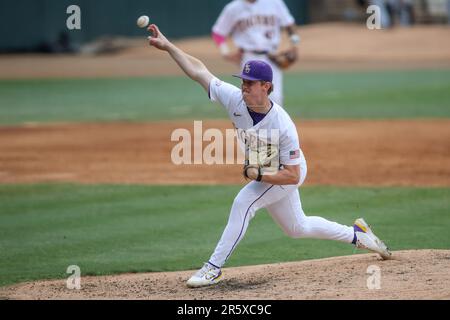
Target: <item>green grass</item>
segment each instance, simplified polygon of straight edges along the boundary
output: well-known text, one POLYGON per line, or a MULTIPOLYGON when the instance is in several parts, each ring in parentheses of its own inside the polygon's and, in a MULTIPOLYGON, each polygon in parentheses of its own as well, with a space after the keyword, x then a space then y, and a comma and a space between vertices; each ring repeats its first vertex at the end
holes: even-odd
MULTIPOLYGON (((136 121, 187 118, 194 119, 217 118, 227 118, 226 113, 219 106, 209 102, 207 95, 199 85, 185 77, 155 77, 151 78, 99 79, 19 80, 0 80, 0 124, 7 125, 30 122, 75 121, 110 121, 119 120, 136 121)), ((406 118, 429 117, 450 117, 450 70, 418 70, 416 71, 396 71, 287 74, 285 80, 285 107, 293 117, 310 118, 406 118)), ((226 81, 239 85, 238 78, 224 77, 226 81)))
POLYGON ((285 96, 287 108, 290 114, 296 117, 309 118, 407 118, 430 117, 450 117, 450 70, 434 71, 406 71, 400 72, 396 71, 345 73, 316 73, 301 75, 288 75, 285 80, 286 92, 285 96))
MULTIPOLYGON (((195 269, 208 259, 220 237, 227 220, 231 203, 241 186, 156 186, 106 185, 94 186, 51 184, 47 185, 0 185, 0 285, 45 278, 67 278, 66 270, 69 265, 79 265, 82 276, 128 272, 138 272, 195 269)), ((362 188, 306 187, 301 189, 302 202, 306 215, 319 215, 338 222, 350 225, 356 217, 363 216, 375 227, 375 231, 388 243, 393 250, 424 248, 450 249, 450 216, 448 212, 450 205, 450 188, 362 188)), ((353 254, 353 246, 331 241, 287 238, 263 209, 252 221, 245 237, 228 262, 227 266, 246 265, 300 260, 353 254)))

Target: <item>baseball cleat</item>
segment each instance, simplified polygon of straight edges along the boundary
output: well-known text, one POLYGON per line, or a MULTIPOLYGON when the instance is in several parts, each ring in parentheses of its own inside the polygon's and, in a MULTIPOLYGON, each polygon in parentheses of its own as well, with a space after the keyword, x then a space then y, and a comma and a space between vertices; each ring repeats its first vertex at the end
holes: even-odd
POLYGON ((391 253, 387 247, 372 231, 369 225, 362 218, 358 218, 354 223, 353 227, 357 238, 356 243, 356 248, 366 249, 378 253, 384 260, 391 259, 391 253))
POLYGON ((218 283, 221 279, 222 272, 220 268, 217 268, 209 263, 205 263, 203 267, 192 276, 187 282, 187 286, 193 288, 207 286, 212 285, 218 283))

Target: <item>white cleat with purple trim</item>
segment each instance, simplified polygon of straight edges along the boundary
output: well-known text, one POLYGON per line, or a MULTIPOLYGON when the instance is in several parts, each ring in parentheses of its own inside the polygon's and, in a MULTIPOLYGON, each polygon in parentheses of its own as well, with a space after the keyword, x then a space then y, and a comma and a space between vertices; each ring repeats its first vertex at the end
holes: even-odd
POLYGON ((353 226, 357 240, 356 241, 356 247, 369 250, 379 254, 384 260, 390 259, 392 255, 388 248, 372 231, 369 225, 361 217, 355 221, 353 226))
POLYGON ((191 277, 187 282, 187 286, 193 288, 206 286, 213 285, 217 283, 221 280, 221 276, 222 274, 221 269, 214 266, 207 262, 204 266, 191 277))

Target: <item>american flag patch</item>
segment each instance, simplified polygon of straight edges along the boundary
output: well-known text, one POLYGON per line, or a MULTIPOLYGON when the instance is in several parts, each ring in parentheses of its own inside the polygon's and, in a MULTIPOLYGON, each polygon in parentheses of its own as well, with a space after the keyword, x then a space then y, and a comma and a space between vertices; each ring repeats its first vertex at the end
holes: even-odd
POLYGON ((300 150, 296 149, 298 150, 290 151, 289 154, 289 158, 292 159, 296 159, 300 157, 300 150))

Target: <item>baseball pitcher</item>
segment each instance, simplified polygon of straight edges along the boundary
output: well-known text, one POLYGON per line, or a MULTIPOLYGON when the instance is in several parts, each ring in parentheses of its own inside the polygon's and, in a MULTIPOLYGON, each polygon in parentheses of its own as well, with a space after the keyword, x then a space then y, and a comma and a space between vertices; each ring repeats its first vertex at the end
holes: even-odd
POLYGON ((273 92, 270 98, 279 105, 283 106, 283 79, 282 70, 287 68, 297 60, 297 46, 300 41, 299 37, 295 31, 295 21, 284 2, 281 0, 234 0, 225 6, 212 29, 212 35, 213 39, 219 48, 222 55, 226 60, 240 64, 242 69, 247 61, 252 60, 263 60, 271 66, 273 73, 273 92), (281 30, 284 29, 288 32, 292 46, 289 50, 278 52, 281 39, 281 30), (239 48, 238 52, 231 53, 226 41, 227 37, 231 37, 236 47, 239 48))
POLYGON ((304 182, 307 172, 306 160, 301 148, 295 124, 283 108, 269 98, 273 85, 273 72, 271 66, 263 60, 248 60, 239 75, 235 75, 242 80, 241 89, 219 79, 212 74, 201 61, 187 54, 166 39, 155 24, 149 26, 149 30, 152 34, 149 38, 149 45, 167 52, 185 73, 204 88, 211 101, 219 103, 224 107, 235 126, 240 131, 239 136, 245 143, 246 159, 242 174, 251 181, 237 194, 232 205, 228 222, 220 240, 207 263, 186 282, 189 287, 197 287, 211 285, 220 281, 222 273, 221 269, 246 233, 249 223, 259 208, 266 208, 272 217, 288 236, 295 238, 311 238, 337 240, 376 252, 386 259, 390 257, 390 253, 385 245, 371 230, 362 218, 357 219, 352 227, 329 221, 321 217, 307 216, 303 213, 298 187, 304 182))

